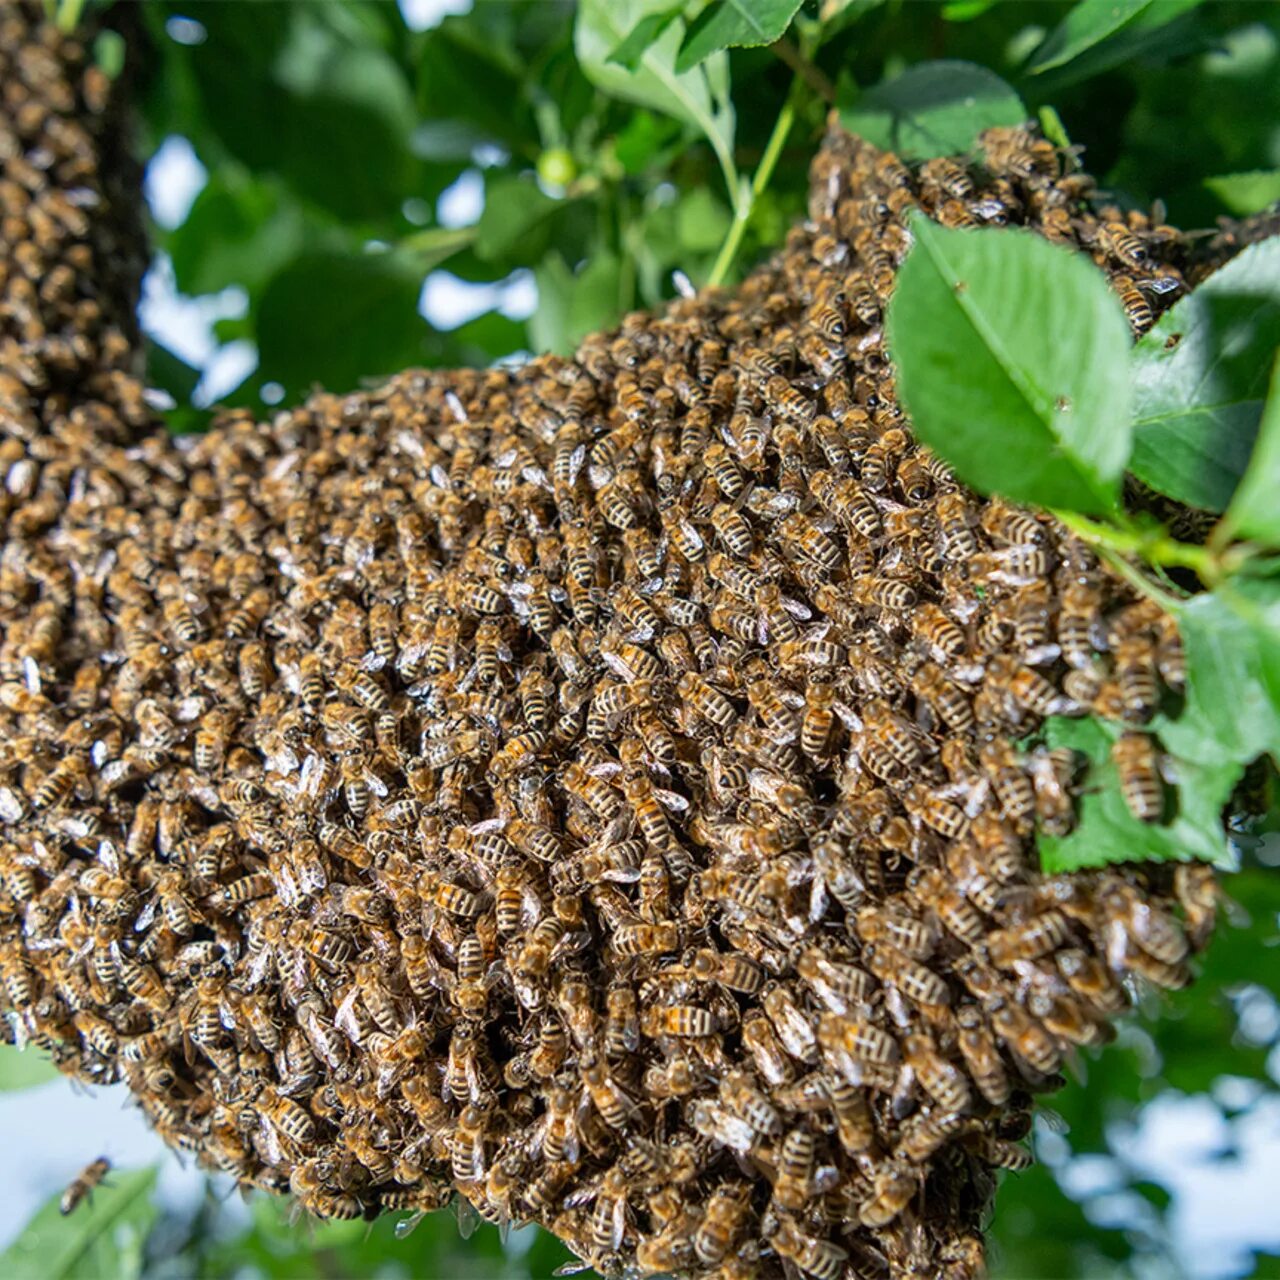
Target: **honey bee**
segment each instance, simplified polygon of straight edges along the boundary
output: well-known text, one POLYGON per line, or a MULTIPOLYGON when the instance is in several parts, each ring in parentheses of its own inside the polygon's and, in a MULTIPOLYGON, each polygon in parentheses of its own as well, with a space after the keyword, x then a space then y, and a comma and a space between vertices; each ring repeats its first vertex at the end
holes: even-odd
POLYGON ((1215 928, 1220 890, 1215 873, 1210 866, 1200 863, 1179 863, 1174 870, 1174 887, 1176 896, 1184 914, 1186 935, 1193 950, 1200 950, 1206 945, 1215 928))
POLYGON ((1123 708, 1123 719, 1131 724, 1147 723, 1158 708, 1159 699, 1155 650, 1148 638, 1141 636, 1122 639, 1114 648, 1115 667, 1123 708))
POLYGON ((841 1280, 849 1254, 845 1249, 827 1240, 807 1235, 788 1219, 779 1217, 776 1226, 767 1238, 778 1256, 792 1262, 799 1270, 820 1280, 841 1280))
POLYGON ((104 1157, 99 1157, 88 1164, 65 1189, 59 1201, 59 1211, 64 1216, 71 1214, 102 1182, 112 1167, 110 1159, 104 1157))
POLYGON ((773 411, 781 416, 792 420, 802 425, 808 425, 816 415, 816 409, 813 403, 797 390, 783 376, 775 375, 767 378, 761 390, 766 402, 773 411))
POLYGON ((619 1087, 604 1064, 596 1063, 582 1069, 582 1080, 592 1102, 603 1119, 612 1128, 624 1131, 639 1112, 636 1103, 619 1087))
POLYGON ((863 947, 863 959, 871 973, 884 984, 897 987, 907 999, 916 1004, 928 1007, 947 1005, 951 999, 950 989, 942 977, 889 944, 883 942, 863 947))
POLYGON ((1111 757, 1117 772, 1124 801, 1130 812, 1138 821, 1152 823, 1160 821, 1164 807, 1164 794, 1158 767, 1155 741, 1148 734, 1128 729, 1114 741, 1111 748, 1111 757))
POLYGON ((987 937, 987 954, 997 969, 1011 969, 1022 960, 1035 960, 1051 951, 1055 951, 1071 938, 1071 923, 1065 913, 1051 908, 1019 924, 1011 924, 1001 929, 994 929, 987 937))
POLYGON ((1062 1053, 1056 1041, 1046 1030, 1042 1024, 1016 1003, 1001 996, 993 996, 986 1000, 984 1007, 990 1026, 996 1037, 1004 1043, 1014 1058, 1042 1075, 1053 1075, 1061 1064, 1062 1053))

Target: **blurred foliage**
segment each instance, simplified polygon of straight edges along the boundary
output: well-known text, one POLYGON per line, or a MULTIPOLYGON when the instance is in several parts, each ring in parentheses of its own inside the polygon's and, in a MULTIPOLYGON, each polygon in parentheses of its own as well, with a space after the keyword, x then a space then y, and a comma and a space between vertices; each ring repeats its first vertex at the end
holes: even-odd
MULTIPOLYGON (((179 224, 151 228, 182 295, 199 298, 236 287, 247 299, 243 316, 217 324, 212 342, 251 341, 257 367, 223 402, 252 406, 295 401, 317 384, 339 392, 406 365, 486 364, 522 351, 569 350, 583 334, 673 297, 682 281, 733 280, 776 245, 804 208, 807 166, 832 108, 869 135, 919 156, 968 145, 982 126, 1039 114, 1124 206, 1166 200, 1170 220, 1193 228, 1261 208, 1280 194, 1280 17, 1275 6, 1241 0, 949 0, 938 5, 889 0, 488 0, 427 30, 412 30, 394 4, 162 0, 128 12, 145 31, 139 148, 147 156, 173 135, 188 140, 207 176, 179 224), (433 274, 476 299, 468 320, 423 310, 423 284, 433 274), (532 278, 537 308, 501 311, 508 281, 532 278), (467 183, 484 194, 476 209, 464 208, 467 183)), ((1183 1275, 1197 1269, 1180 1255, 1173 1173, 1136 1166, 1124 1153, 1126 1128, 1168 1090, 1209 1098, 1223 1080, 1255 1081, 1252 1108, 1277 1101, 1280 977, 1274 965, 1280 892, 1275 835, 1242 835, 1246 868, 1228 881, 1245 923, 1222 925, 1194 989, 1141 1010, 1106 1051, 1082 1055, 1075 1082, 1052 1100, 1066 1131, 1042 1130, 1042 1165, 1003 1184, 992 1229, 997 1276, 1183 1275), (1091 1195, 1080 1189, 1080 1156, 1107 1175, 1091 1195), (1107 1207, 1127 1195, 1121 1228, 1107 1207)), ((482 1226, 466 1240, 447 1211, 398 1238, 395 1223, 291 1223, 288 1205, 209 1194, 200 1206, 154 1215, 150 1173, 119 1172, 69 1221, 47 1205, 0 1262, 0 1273, 131 1276, 549 1276, 569 1255, 552 1237, 482 1226)), ((149 376, 173 401, 174 429, 198 428, 205 416, 200 361, 180 358, 179 334, 152 333, 149 376)), ((1253 708, 1236 730, 1260 745, 1270 740, 1255 691, 1271 668, 1216 672, 1219 715, 1253 708)), ((0 1087, 18 1087, 39 1060, 1 1049, 0 1087)), ((1249 1266, 1246 1241, 1240 1257, 1198 1274, 1239 1274, 1249 1266)), ((118 68, 120 45, 99 41, 104 68, 118 68)), ((1257 1274, 1280 1274, 1277 1258, 1257 1258, 1257 1274)))

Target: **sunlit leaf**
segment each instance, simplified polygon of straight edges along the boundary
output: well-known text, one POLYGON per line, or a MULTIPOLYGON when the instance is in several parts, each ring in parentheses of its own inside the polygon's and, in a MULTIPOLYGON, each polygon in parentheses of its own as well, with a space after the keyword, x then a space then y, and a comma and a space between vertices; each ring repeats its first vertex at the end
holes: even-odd
POLYGON ((1203 184, 1233 214, 1243 217, 1262 211, 1280 199, 1280 170, 1257 170, 1249 172, 1222 175, 1203 179, 1203 184))
POLYGON ((877 146, 892 150, 904 159, 922 159, 965 152, 973 147, 980 132, 989 127, 1022 124, 1029 114, 1015 91, 991 71, 972 63, 957 61, 924 62, 858 96, 851 96, 846 82, 842 87, 842 99, 838 103, 841 121, 847 129, 877 146))
POLYGON ((704 133, 716 154, 730 191, 736 192, 736 166, 732 157, 735 122, 733 107, 727 96, 727 55, 721 51, 689 71, 677 72, 674 62, 685 30, 682 20, 672 23, 659 39, 646 48, 633 71, 608 61, 610 54, 643 17, 663 5, 662 0, 581 0, 575 26, 575 48, 584 72, 597 86, 613 96, 673 115, 704 133))
POLYGON ((801 0, 712 0, 690 23, 676 61, 677 71, 688 70, 715 52, 732 47, 749 47, 771 44, 783 35, 800 6, 801 0))
POLYGON ((1257 433, 1273 357, 1280 344, 1280 237, 1251 245, 1163 314, 1133 351, 1134 439, 1130 469, 1143 481, 1163 494, 1194 506, 1219 511, 1225 509, 1249 459, 1257 433))
POLYGON ((646 14, 623 40, 611 52, 607 60, 632 71, 636 70, 642 55, 661 35, 682 12, 684 5, 678 5, 646 14))
POLYGON ((1260 428, 1246 471, 1233 497, 1224 519, 1228 527, 1238 536, 1258 541, 1273 547, 1280 546, 1280 356, 1273 367, 1270 392, 1264 407, 1260 428))
POLYGON ((1181 719, 1191 737, 1183 749, 1243 763, 1265 753, 1280 761, 1280 590, 1274 581, 1236 581, 1214 592, 1198 595, 1181 607, 1178 616, 1188 667, 1187 707, 1181 719))
POLYGON ((890 347, 898 369, 898 388, 920 438, 945 457, 972 486, 1024 501, 1082 511, 1106 511, 1114 503, 1128 451, 1128 328, 1120 307, 1099 271, 1081 256, 1018 230, 948 231, 918 216, 911 225, 916 241, 901 269, 886 321, 890 347))
POLYGON ((152 1199, 156 1170, 115 1170, 69 1218, 59 1214, 59 1192, 34 1215, 17 1239, 0 1256, 0 1274, 8 1280, 130 1280, 142 1274, 142 1246, 157 1215, 152 1199))
POLYGON ((1128 33, 1137 28, 1144 32, 1155 30, 1199 5, 1203 0, 1080 0, 1037 50, 1027 69, 1033 74, 1043 73, 1065 65, 1122 31, 1128 33))
POLYGON ((50 1059, 32 1046, 22 1049, 10 1045, 0 1045, 0 1092, 17 1091, 39 1086, 62 1077, 50 1059))
POLYGON ((1075 829, 1061 838, 1040 833, 1038 844, 1042 866, 1050 873, 1135 861, 1202 860, 1231 869, 1236 862, 1227 842, 1220 813, 1241 773, 1241 766, 1232 762, 1206 763, 1199 759, 1175 757, 1176 795, 1173 815, 1167 823, 1143 823, 1133 816, 1125 801, 1110 749, 1123 730, 1120 726, 1087 718, 1051 717, 1044 725, 1045 739, 1051 748, 1067 747, 1081 754, 1087 762, 1075 829))

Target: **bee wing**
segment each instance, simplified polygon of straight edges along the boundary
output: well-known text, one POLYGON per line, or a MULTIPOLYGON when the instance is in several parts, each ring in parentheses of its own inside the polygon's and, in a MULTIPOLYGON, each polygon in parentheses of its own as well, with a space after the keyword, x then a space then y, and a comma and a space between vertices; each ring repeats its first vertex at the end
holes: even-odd
POLYGON ((684 812, 688 810, 690 802, 687 798, 677 793, 663 789, 655 788, 654 795, 666 808, 678 812, 684 812))
POLYGON ((469 1239, 476 1229, 480 1220, 479 1214, 471 1203, 464 1196, 458 1195, 455 1200, 456 1212, 459 1234, 463 1240, 469 1239))

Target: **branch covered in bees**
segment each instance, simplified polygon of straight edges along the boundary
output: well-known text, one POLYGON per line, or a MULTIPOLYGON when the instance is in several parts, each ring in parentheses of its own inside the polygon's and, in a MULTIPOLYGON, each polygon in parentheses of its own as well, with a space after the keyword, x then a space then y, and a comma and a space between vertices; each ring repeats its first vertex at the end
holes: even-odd
POLYGON ((123 1080, 165 1141, 246 1185, 289 1194, 322 1218, 429 1211, 460 1194, 488 1219, 541 1221, 601 1272, 739 1275, 978 1275, 995 1169, 1024 1167, 1033 1096, 1056 1087, 1073 1050, 1106 1042, 1137 981, 1176 990, 1214 924, 1214 878, 1198 865, 1047 877, 1036 868, 1033 834, 1071 829, 1078 767, 1072 753, 1020 747, 1046 716, 1095 714, 1125 726, 1114 755, 1135 817, 1158 815, 1161 783, 1145 722, 1183 675, 1177 629, 1049 516, 974 496, 911 437, 880 327, 915 208, 951 225, 1019 224, 1090 253, 1110 274, 1136 331, 1151 325, 1187 260, 1180 234, 1094 203, 1092 183, 1038 136, 1009 128, 988 133, 984 171, 940 159, 915 170, 833 128, 813 163, 808 218, 735 293, 706 292, 515 370, 408 371, 371 392, 318 396, 261 424, 237 412, 182 447, 152 423, 131 365, 136 257, 102 163, 108 87, 74 44, 12 7, 0 20, 0 217, 0 416, 6 471, 0 583, 0 994, 9 1034, 93 1084, 123 1080))

